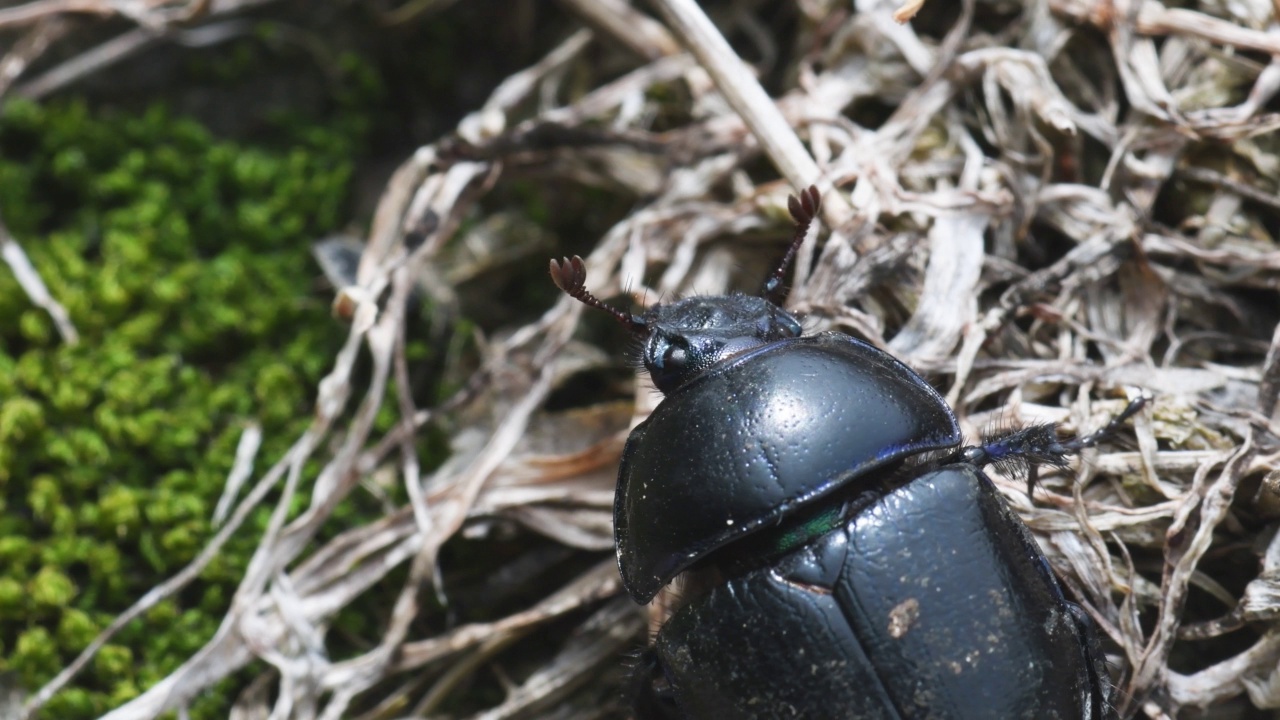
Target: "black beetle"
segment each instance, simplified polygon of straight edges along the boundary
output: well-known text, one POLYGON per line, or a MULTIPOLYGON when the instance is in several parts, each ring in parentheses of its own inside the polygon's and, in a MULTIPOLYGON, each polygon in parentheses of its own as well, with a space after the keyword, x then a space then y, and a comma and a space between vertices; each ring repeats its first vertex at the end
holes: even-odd
POLYGON ((1082 439, 1059 441, 1053 424, 1013 430, 979 446, 964 447, 955 415, 938 392, 902 362, 864 342, 833 331, 805 337, 798 320, 782 308, 784 273, 820 207, 816 187, 789 199, 796 227, 788 252, 759 297, 737 295, 691 297, 635 315, 613 308, 588 292, 581 258, 549 263, 554 282, 571 297, 612 314, 641 340, 644 366, 665 399, 628 437, 621 464, 614 511, 616 551, 624 586, 635 602, 646 603, 678 575, 683 579, 681 605, 658 632, 639 669, 633 706, 639 718, 1007 718, 1091 720, 1112 717, 1111 686, 1091 619, 1065 597, 1038 545, 980 468, 990 462, 1022 466, 1032 489, 1036 463, 1064 466, 1066 456, 1095 443, 1142 407, 1139 399, 1101 431, 1082 439))

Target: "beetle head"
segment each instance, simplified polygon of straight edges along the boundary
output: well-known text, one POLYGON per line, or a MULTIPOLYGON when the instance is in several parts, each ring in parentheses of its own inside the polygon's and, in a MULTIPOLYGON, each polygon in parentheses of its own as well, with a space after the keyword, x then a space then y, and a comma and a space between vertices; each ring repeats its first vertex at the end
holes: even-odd
POLYGON ((692 379, 711 366, 751 349, 779 340, 800 335, 802 328, 794 316, 764 298, 735 294, 712 296, 693 296, 668 305, 655 305, 644 313, 645 328, 642 343, 642 356, 645 367, 654 383, 662 392, 669 393, 692 379))
POLYGON ((608 312, 640 338, 644 365, 655 385, 665 394, 669 394, 716 364, 749 350, 778 340, 800 336, 802 329, 799 321, 781 307, 785 299, 784 275, 820 206, 820 197, 815 186, 789 198, 789 208, 796 225, 791 245, 779 266, 765 282, 762 297, 738 294, 690 297, 668 305, 656 304, 640 315, 623 312, 598 299, 585 288, 586 270, 581 257, 550 261, 550 273, 557 286, 567 294, 588 305, 608 312))

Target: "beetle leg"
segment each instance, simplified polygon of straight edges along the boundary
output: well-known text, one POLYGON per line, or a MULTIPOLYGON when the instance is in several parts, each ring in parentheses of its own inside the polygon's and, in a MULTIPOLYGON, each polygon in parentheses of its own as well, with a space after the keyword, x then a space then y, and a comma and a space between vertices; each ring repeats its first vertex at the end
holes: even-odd
POLYGON ((624 702, 632 709, 634 720, 679 720, 681 716, 675 703, 673 692, 662 670, 658 655, 654 648, 650 647, 642 651, 630 671, 629 678, 624 690, 624 702))
POLYGON ((1071 616, 1080 636, 1084 641, 1082 648, 1089 678, 1082 694, 1082 703, 1087 713, 1082 720, 1116 720, 1117 714, 1114 699, 1116 688, 1107 669, 1107 661, 1099 640, 1096 624, 1084 609, 1075 603, 1067 602, 1066 607, 1071 616))
POLYGON ((1019 428, 989 437, 984 437, 981 445, 962 448, 954 458, 980 466, 993 465, 1003 474, 1014 478, 1026 477, 1028 497, 1032 495, 1038 479, 1038 466, 1048 465, 1061 469, 1068 468, 1067 458, 1099 443, 1116 434, 1124 423, 1144 407, 1149 399, 1144 396, 1131 401, 1125 409, 1101 429, 1082 437, 1059 440, 1054 423, 1046 423, 1019 428))
POLYGON ((1093 446, 1117 433, 1124 422, 1142 409, 1151 400, 1146 396, 1141 396, 1131 401, 1121 413, 1114 418, 1104 427, 1086 436, 1066 441, 1062 445, 1070 452, 1075 452, 1093 446))

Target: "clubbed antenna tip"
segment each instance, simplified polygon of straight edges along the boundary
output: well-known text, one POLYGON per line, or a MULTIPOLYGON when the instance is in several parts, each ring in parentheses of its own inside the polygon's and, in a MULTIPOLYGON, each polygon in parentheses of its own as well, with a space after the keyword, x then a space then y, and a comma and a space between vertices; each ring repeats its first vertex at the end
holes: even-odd
POLYGON ((591 307, 605 311, 634 332, 642 332, 646 326, 643 320, 632 314, 621 311, 596 297, 585 288, 586 276, 585 262, 577 255, 570 258, 565 258, 559 261, 552 258, 549 262, 549 270, 552 280, 559 289, 571 297, 591 307))
POLYGON ((590 295, 585 290, 586 269, 584 263, 580 257, 575 255, 571 258, 565 258, 559 261, 553 258, 549 262, 549 270, 553 281, 558 288, 575 299, 581 299, 582 294, 590 295))
POLYGON ((821 206, 821 196, 815 184, 800 192, 798 196, 794 195, 788 197, 788 208, 793 219, 799 224, 803 225, 806 232, 809 225, 816 216, 821 206))
POLYGON ((796 224, 791 243, 778 267, 765 282, 762 294, 769 301, 780 306, 785 302, 787 293, 783 284, 785 275, 795 255, 806 236, 809 228, 821 207, 821 196, 817 186, 811 186, 797 194, 788 197, 788 209, 796 224))

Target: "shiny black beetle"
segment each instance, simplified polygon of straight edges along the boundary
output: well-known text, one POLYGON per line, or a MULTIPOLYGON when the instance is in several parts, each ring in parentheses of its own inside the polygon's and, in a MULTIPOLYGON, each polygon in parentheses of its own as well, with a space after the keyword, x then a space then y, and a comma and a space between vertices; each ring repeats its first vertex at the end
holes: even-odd
POLYGON ((661 628, 639 667, 633 706, 639 718, 901 718, 1092 720, 1111 716, 1110 683, 1090 618, 1065 598, 1039 547, 979 467, 989 463, 1022 464, 1032 485, 1036 463, 1064 465, 1066 456, 1094 443, 1142 406, 1138 400, 1098 434, 1060 442, 1052 424, 1018 429, 979 446, 962 448, 957 418, 938 392, 905 364, 865 342, 832 331, 804 337, 798 319, 782 309, 784 273, 820 206, 816 187, 789 199, 796 227, 791 247, 759 297, 740 295, 691 297, 635 315, 611 307, 585 290, 586 272, 581 258, 549 263, 552 277, 564 293, 610 313, 640 338, 645 368, 666 399, 630 435, 623 454, 615 502, 615 545, 624 586, 634 600, 645 604, 679 574, 683 579, 682 605, 661 628))

